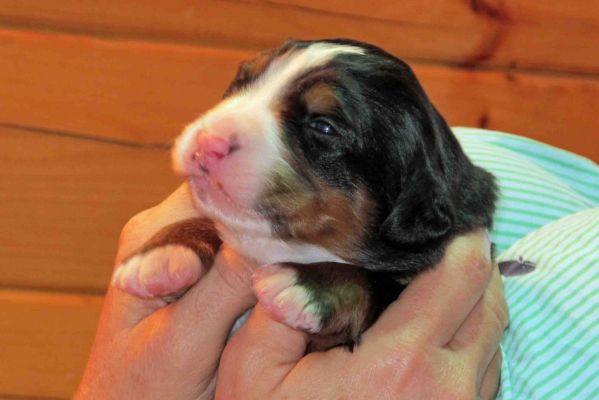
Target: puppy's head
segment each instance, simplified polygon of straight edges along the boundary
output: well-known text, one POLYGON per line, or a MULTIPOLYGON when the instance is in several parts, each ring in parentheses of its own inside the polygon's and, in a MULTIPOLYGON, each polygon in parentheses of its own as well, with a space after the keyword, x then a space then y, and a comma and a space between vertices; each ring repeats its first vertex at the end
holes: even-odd
POLYGON ((405 253, 425 253, 439 246, 452 232, 490 224, 489 210, 476 210, 475 205, 487 200, 472 199, 472 175, 478 173, 465 157, 446 124, 430 103, 409 67, 398 59, 373 46, 348 40, 327 40, 305 42, 291 41, 242 65, 221 102, 187 127, 177 141, 173 154, 175 169, 187 177, 203 211, 216 220, 234 230, 320 245, 347 261, 376 264, 405 253))

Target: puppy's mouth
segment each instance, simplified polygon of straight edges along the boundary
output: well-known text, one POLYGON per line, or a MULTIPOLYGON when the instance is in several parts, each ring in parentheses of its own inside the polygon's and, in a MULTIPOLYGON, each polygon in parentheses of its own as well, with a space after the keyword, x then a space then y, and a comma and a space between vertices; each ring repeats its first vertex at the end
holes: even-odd
POLYGON ((201 173, 188 176, 188 181, 192 190, 193 194, 199 201, 203 209, 211 214, 211 216, 219 220, 226 216, 241 217, 245 219, 263 219, 263 217, 249 205, 243 205, 228 193, 222 183, 214 179, 209 174, 201 173))

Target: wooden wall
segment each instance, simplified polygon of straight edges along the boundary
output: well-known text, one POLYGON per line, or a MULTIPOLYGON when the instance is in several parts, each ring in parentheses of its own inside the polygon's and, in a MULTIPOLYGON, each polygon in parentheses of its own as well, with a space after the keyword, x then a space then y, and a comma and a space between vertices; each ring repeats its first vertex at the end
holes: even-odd
POLYGON ((373 42, 410 61, 436 105, 453 125, 480 126, 523 134, 599 160, 599 2, 592 0, 446 0, 374 0, 353 2, 338 0, 282 0, 260 1, 226 0, 45 0, 41 1, 0 0, 0 398, 68 399, 76 385, 92 339, 104 289, 108 281, 118 232, 128 217, 166 196, 178 183, 171 173, 166 146, 186 123, 216 102, 239 62, 260 49, 273 47, 286 38, 351 37, 373 42))

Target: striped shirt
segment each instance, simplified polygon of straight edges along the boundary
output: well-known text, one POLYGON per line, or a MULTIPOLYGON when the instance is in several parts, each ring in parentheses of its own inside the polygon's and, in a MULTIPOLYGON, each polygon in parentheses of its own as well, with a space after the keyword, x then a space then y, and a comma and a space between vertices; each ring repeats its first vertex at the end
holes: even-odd
POLYGON ((499 251, 498 261, 522 259, 535 263, 536 269, 529 274, 504 278, 504 287, 510 313, 510 325, 505 334, 501 346, 503 356, 501 389, 498 398, 503 400, 522 399, 599 399, 599 230, 599 167, 591 161, 570 153, 523 137, 480 129, 453 128, 463 148, 474 163, 488 170, 497 177, 501 193, 492 234, 499 251))

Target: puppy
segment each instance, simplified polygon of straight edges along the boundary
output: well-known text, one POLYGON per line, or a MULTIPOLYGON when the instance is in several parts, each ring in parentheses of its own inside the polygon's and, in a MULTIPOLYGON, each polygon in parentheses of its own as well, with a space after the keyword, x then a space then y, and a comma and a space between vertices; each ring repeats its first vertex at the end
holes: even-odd
POLYGON ((408 65, 377 47, 355 41, 337 40, 290 41, 243 64, 218 105, 187 126, 172 149, 174 169, 187 180, 200 217, 167 226, 117 269, 112 282, 118 287, 137 296, 177 298, 190 284, 181 275, 194 276, 193 269, 210 268, 223 242, 261 267, 254 274, 254 288, 258 299, 274 317, 290 326, 312 334, 312 349, 324 349, 338 345, 354 346, 362 333, 415 275, 439 261, 449 240, 458 234, 491 226, 497 189, 492 175, 470 163, 448 126, 427 97, 408 65))

